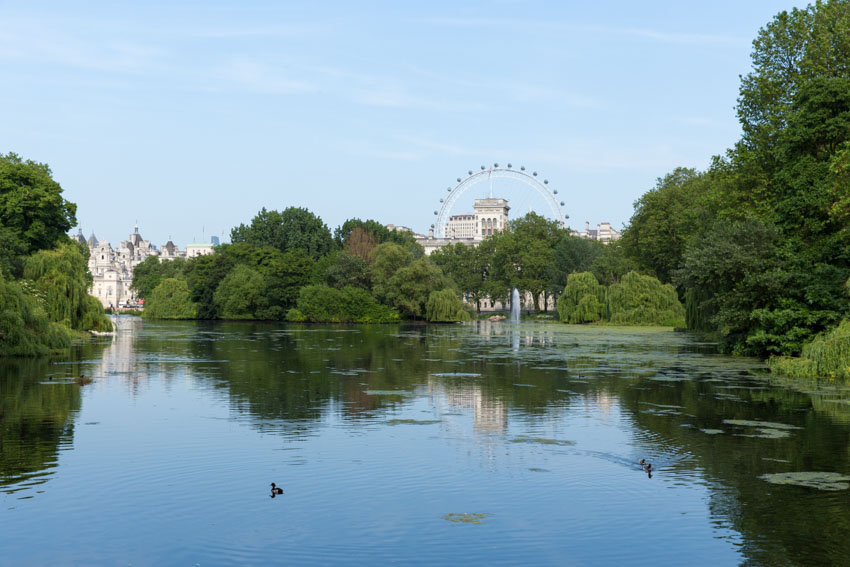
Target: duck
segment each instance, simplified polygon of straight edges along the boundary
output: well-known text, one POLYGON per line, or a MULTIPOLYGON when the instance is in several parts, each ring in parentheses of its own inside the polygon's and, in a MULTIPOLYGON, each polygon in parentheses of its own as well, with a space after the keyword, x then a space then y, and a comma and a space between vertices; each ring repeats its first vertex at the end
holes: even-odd
POLYGON ((638 463, 639 465, 644 466, 646 465, 646 461, 645 459, 641 459, 638 463))
POLYGON ((643 470, 649 473, 653 472, 652 471, 652 464, 650 463, 644 463, 646 464, 642 464, 643 470))
POLYGON ((276 487, 276 485, 273 481, 271 484, 271 491, 272 495, 282 495, 284 492, 282 488, 276 487))

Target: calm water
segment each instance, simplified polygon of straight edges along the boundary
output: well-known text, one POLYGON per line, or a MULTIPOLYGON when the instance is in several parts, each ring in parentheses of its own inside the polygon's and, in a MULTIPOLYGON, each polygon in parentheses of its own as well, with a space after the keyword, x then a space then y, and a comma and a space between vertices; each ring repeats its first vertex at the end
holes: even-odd
POLYGON ((153 323, 120 316, 117 336, 75 351, 70 360, 0 360, 0 565, 210 565, 329 564, 780 565, 848 565, 850 554, 850 491, 842 481, 828 489, 769 483, 761 474, 820 471, 850 475, 850 390, 841 384, 812 382, 789 385, 764 375, 758 361, 723 357, 693 337, 676 333, 536 324, 486 324, 416 327, 308 327, 247 324, 153 323), (82 387, 63 379, 83 373, 95 382, 82 387), (643 457, 657 467, 650 478, 636 462, 643 457), (285 489, 283 496, 269 498, 272 480, 285 489))

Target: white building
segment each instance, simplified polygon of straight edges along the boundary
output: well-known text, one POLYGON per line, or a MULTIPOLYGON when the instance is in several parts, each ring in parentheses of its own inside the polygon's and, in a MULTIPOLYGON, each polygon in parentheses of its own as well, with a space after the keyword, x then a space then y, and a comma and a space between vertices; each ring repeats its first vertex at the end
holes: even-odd
POLYGON ((417 242, 423 246, 426 255, 430 255, 433 251, 446 245, 460 242, 470 246, 477 246, 484 238, 507 228, 509 207, 507 200, 499 198, 490 198, 486 199, 475 199, 474 204, 474 212, 470 214, 451 215, 446 225, 443 238, 435 238, 433 228, 429 232, 429 236, 415 235, 417 242))
POLYGON ((611 227, 610 223, 606 222, 599 223, 595 230, 590 229, 589 221, 586 221, 586 224, 584 232, 574 232, 575 235, 581 238, 600 241, 605 244, 617 240, 621 237, 621 233, 611 227))
POLYGON ((170 240, 159 250, 147 240, 143 239, 137 226, 127 240, 120 242, 116 251, 107 241, 98 241, 93 233, 87 241, 83 236, 81 228, 72 238, 88 245, 90 253, 88 265, 93 277, 93 282, 89 293, 98 299, 107 308, 136 302, 135 294, 131 288, 134 268, 150 256, 157 256, 162 260, 191 257, 213 253, 213 244, 195 244, 187 246, 187 251, 182 251, 170 240))

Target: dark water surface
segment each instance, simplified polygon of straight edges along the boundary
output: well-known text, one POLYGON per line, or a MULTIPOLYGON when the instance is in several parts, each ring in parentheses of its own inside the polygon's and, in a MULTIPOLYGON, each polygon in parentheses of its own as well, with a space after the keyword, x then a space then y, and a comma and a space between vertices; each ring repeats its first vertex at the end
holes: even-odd
POLYGON ((0 360, 0 565, 220 565, 321 564, 784 565, 848 565, 850 548, 850 388, 837 382, 787 382, 766 376, 757 361, 724 357, 690 335, 649 330, 504 323, 443 326, 300 327, 257 324, 156 323, 118 316, 118 334, 75 351, 70 360, 0 360), (769 473, 833 473, 802 486, 769 473), (83 387, 65 379, 83 374, 95 380, 83 387), (645 457, 656 469, 650 478, 636 462, 645 457), (272 480, 285 489, 283 496, 269 498, 272 480))

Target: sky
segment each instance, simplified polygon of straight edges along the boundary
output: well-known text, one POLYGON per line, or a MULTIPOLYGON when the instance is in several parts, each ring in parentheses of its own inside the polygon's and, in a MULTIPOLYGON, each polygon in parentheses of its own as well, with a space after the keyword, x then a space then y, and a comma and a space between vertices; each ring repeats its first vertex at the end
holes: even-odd
POLYGON ((227 242, 232 227, 249 222, 261 208, 305 207, 322 218, 331 230, 353 216, 427 231, 447 187, 469 170, 507 162, 537 170, 558 190, 573 229, 608 221, 618 230, 628 223, 636 200, 676 166, 705 169, 713 155, 722 154, 741 135, 735 112, 740 75, 749 72, 752 39, 777 13, 806 3, 777 0, 715 0, 711 2, 558 1, 300 2, 52 2, 0 1, 0 151, 49 164, 67 199, 77 204, 78 227, 116 245, 138 227, 152 244, 206 242, 214 235, 227 242))

